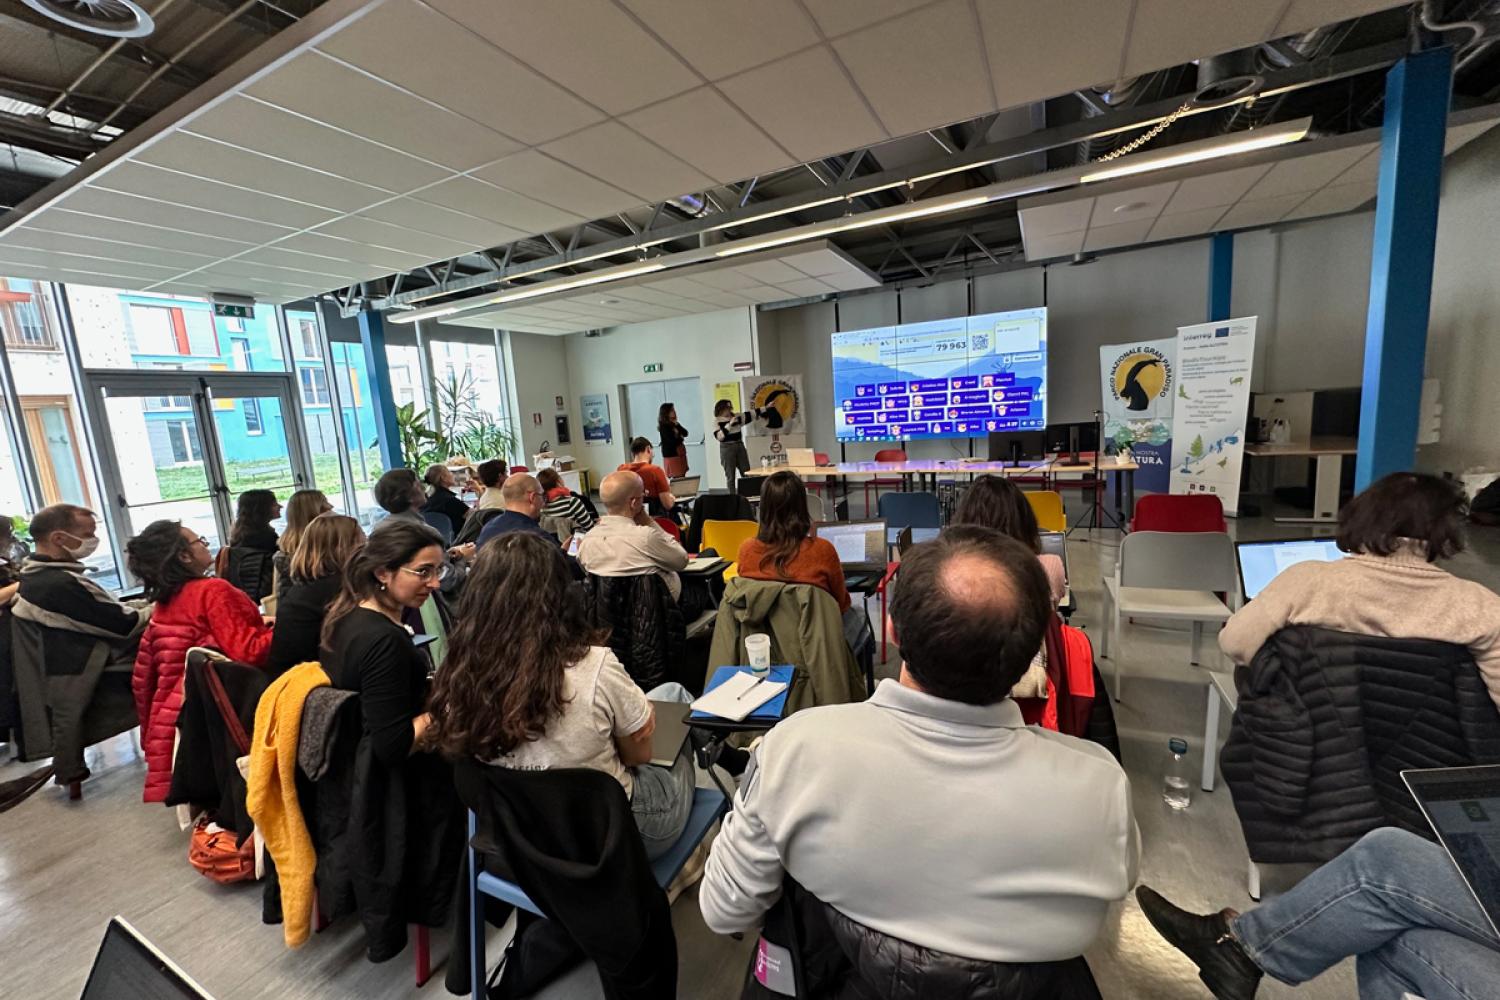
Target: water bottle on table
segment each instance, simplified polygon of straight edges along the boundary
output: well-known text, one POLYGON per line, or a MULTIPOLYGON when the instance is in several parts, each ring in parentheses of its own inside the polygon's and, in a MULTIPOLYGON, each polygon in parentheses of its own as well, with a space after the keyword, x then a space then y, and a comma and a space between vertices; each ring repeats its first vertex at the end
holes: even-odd
POLYGON ((771 655, 771 643, 769 635, 762 633, 754 633, 745 637, 745 647, 749 665, 752 673, 758 678, 765 678, 769 674, 771 655))
POLYGON ((1175 810, 1187 809, 1191 801, 1190 770, 1186 755, 1188 748, 1187 742, 1182 738, 1172 737, 1168 745, 1170 754, 1165 778, 1163 797, 1166 804, 1175 810))

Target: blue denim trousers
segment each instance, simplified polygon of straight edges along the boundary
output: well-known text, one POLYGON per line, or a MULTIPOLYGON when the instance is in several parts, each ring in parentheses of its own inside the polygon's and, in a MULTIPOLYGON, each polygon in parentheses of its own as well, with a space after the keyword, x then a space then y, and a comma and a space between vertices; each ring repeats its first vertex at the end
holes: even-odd
MULTIPOLYGON (((695 791, 696 777, 692 756, 692 743, 687 742, 670 768, 647 764, 633 769, 632 813, 645 845, 648 858, 654 860, 666 853, 681 836, 690 815, 695 791)), ((678 683, 670 682, 658 686, 647 693, 648 698, 655 701, 688 703, 693 700, 692 695, 678 683)))
POLYGON ((1431 1000, 1486 1000, 1500 995, 1500 942, 1446 852, 1438 845, 1393 827, 1373 831, 1289 891, 1232 920, 1232 932, 1254 961, 1272 978, 1294 985, 1309 980, 1348 956, 1356 956, 1360 1000, 1399 1000, 1406 992, 1431 1000))

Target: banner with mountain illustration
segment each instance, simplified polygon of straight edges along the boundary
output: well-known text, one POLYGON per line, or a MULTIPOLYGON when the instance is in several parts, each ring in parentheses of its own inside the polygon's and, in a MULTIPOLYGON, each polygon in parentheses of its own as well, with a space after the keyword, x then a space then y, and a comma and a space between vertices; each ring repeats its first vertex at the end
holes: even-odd
POLYGON ((1227 515, 1237 514, 1257 320, 1256 316, 1180 327, 1177 338, 1177 385, 1174 396, 1170 485, 1173 494, 1211 494, 1219 497, 1227 515))
POLYGON ((1145 492, 1167 492, 1172 449, 1173 391, 1175 387, 1176 339, 1161 339, 1100 347, 1103 436, 1118 448, 1128 448, 1140 468, 1135 477, 1136 489, 1145 492))

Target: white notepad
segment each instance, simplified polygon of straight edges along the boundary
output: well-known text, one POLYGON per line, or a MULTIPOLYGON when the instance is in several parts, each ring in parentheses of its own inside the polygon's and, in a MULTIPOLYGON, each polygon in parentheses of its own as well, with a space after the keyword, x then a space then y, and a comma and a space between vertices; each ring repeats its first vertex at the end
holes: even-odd
POLYGON ((692 709, 733 721, 741 721, 754 711, 774 698, 788 686, 784 683, 767 679, 758 679, 750 673, 739 672, 732 675, 721 684, 692 703, 692 709))
POLYGON ((690 559, 685 568, 686 571, 700 571, 708 568, 714 565, 725 561, 722 557, 716 556, 699 556, 690 559))

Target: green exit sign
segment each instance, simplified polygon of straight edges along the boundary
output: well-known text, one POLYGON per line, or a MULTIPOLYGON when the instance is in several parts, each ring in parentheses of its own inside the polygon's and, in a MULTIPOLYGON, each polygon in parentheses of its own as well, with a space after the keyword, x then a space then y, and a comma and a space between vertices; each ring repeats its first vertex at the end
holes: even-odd
POLYGON ((658 373, 664 371, 664 363, 651 363, 643 365, 643 373, 658 373))
POLYGON ((223 318, 252 319, 254 315, 254 305, 215 303, 213 307, 215 316, 223 318))

